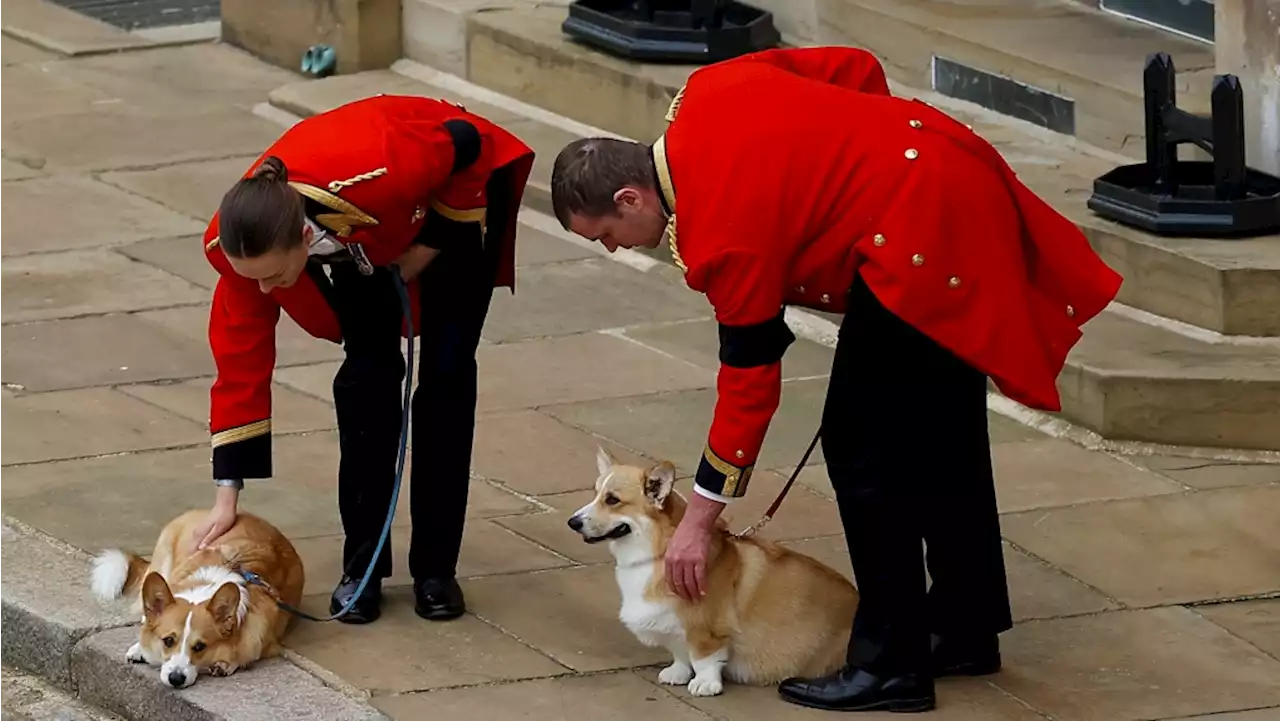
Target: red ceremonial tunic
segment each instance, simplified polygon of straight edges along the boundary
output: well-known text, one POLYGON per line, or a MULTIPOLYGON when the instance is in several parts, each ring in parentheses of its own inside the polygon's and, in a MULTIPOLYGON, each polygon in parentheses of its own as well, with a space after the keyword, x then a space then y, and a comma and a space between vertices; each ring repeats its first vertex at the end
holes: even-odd
POLYGON ((721 328, 721 361, 714 418, 696 480, 701 489, 726 498, 743 495, 781 392, 780 357, 793 338, 781 316, 787 304, 840 313, 857 272, 889 310, 986 375, 1010 398, 1037 409, 1060 409, 1056 379, 1081 331, 1078 327, 1101 311, 1117 294, 1122 278, 1102 262, 1077 227, 1024 187, 996 150, 964 125, 922 102, 891 97, 881 65, 871 54, 851 47, 768 50, 695 70, 671 107, 668 129, 652 148, 663 199, 672 215, 669 228, 673 253, 690 287, 707 295, 721 328))
MULTIPOLYGON (((279 157, 286 165, 289 184, 320 209, 311 219, 328 229, 355 259, 384 267, 399 258, 425 227, 424 237, 466 231, 471 242, 502 243, 495 287, 514 287, 516 217, 535 154, 517 137, 457 105, 421 96, 383 96, 356 101, 300 121, 288 130, 245 170, 247 178, 268 154, 279 157), (501 208, 487 208, 491 178, 502 169, 501 208), (459 120, 469 124, 471 146, 464 150, 452 132, 459 120), (465 151, 467 165, 454 173, 455 150, 465 151), (497 225, 488 223, 489 210, 502 219, 497 225)), ((305 272, 293 286, 262 293, 257 282, 236 274, 218 244, 219 226, 216 212, 203 237, 207 259, 220 273, 213 297, 207 333, 218 373, 211 390, 210 427, 215 478, 261 478, 271 476, 271 384, 276 358, 276 327, 281 309, 311 335, 338 343, 343 339, 337 317, 316 282, 305 272)), ((408 285, 415 329, 421 327, 416 280, 408 285)))

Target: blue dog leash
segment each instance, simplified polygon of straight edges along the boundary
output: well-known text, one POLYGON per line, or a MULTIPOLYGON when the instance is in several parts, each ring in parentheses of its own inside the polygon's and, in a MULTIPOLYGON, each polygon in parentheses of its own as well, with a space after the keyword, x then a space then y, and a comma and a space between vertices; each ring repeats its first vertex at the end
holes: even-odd
POLYGON ((403 316, 407 325, 408 335, 407 362, 402 415, 402 426, 395 477, 390 505, 381 535, 368 567, 355 592, 341 610, 326 618, 313 616, 282 601, 275 589, 257 574, 242 568, 236 569, 248 583, 264 588, 281 609, 298 617, 317 622, 325 622, 335 620, 347 614, 362 595, 373 573, 375 565, 388 538, 394 517, 403 476, 409 434, 410 412, 414 366, 414 330, 411 305, 406 285, 398 267, 392 264, 390 270, 401 303, 403 316))

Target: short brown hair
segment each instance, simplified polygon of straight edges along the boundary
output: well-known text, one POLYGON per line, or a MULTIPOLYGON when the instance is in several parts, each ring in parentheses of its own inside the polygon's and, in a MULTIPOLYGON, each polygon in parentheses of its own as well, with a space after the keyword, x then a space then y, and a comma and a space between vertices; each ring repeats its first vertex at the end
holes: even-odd
POLYGON ((653 166, 649 147, 641 143, 604 137, 592 137, 575 140, 564 147, 555 159, 551 179, 552 202, 555 215, 563 227, 568 228, 571 215, 578 214, 594 217, 616 214, 616 206, 612 196, 620 189, 627 186, 650 189, 655 187, 653 166))
POLYGON ((268 156, 250 177, 239 180, 223 197, 219 210, 219 241, 225 252, 237 258, 254 258, 276 249, 288 249, 301 242, 305 217, 302 196, 287 183, 287 170, 282 160, 274 156, 268 156))

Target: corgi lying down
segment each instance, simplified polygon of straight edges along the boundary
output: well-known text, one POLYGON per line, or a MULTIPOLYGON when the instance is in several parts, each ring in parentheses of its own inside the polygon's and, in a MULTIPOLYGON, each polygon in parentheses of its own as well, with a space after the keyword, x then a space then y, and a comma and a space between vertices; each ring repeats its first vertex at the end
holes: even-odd
POLYGON ((599 473, 594 500, 573 514, 567 524, 588 543, 607 542, 616 561, 616 577, 622 596, 620 620, 644 645, 666 647, 674 661, 659 673, 661 683, 683 685, 696 697, 721 694, 724 678, 742 684, 772 685, 791 677, 815 677, 838 671, 844 664, 858 595, 852 584, 837 571, 803 554, 755 537, 733 538, 722 520, 713 532, 707 571, 707 594, 697 603, 686 602, 669 590, 664 575, 664 552, 687 506, 683 496, 672 490, 676 470, 668 461, 647 469, 619 464, 602 448, 597 457, 599 473))
POLYGON ((296 607, 304 588, 304 567, 294 547, 278 529, 257 516, 241 511, 234 525, 210 547, 189 556, 183 554, 193 529, 208 511, 193 510, 176 517, 161 531, 150 562, 117 549, 105 550, 94 559, 90 578, 92 592, 103 601, 134 593, 134 612, 143 614, 138 641, 126 653, 127 661, 158 667, 162 681, 176 688, 190 687, 201 673, 224 677, 261 659, 277 655, 292 617, 281 609, 262 586, 248 584, 239 569, 255 573, 275 590, 282 601, 296 607))

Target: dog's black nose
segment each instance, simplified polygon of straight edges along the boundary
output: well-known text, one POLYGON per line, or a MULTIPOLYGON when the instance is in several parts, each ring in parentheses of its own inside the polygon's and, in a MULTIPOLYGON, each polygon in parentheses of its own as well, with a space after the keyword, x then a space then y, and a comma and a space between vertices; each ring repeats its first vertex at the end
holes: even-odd
POLYGON ((568 526, 573 530, 577 532, 581 531, 583 524, 583 520, 578 516, 576 515, 571 517, 568 521, 568 526))
POLYGON ((176 688, 181 688, 186 681, 185 674, 180 671, 175 670, 170 672, 168 676, 168 680, 171 685, 176 688))

